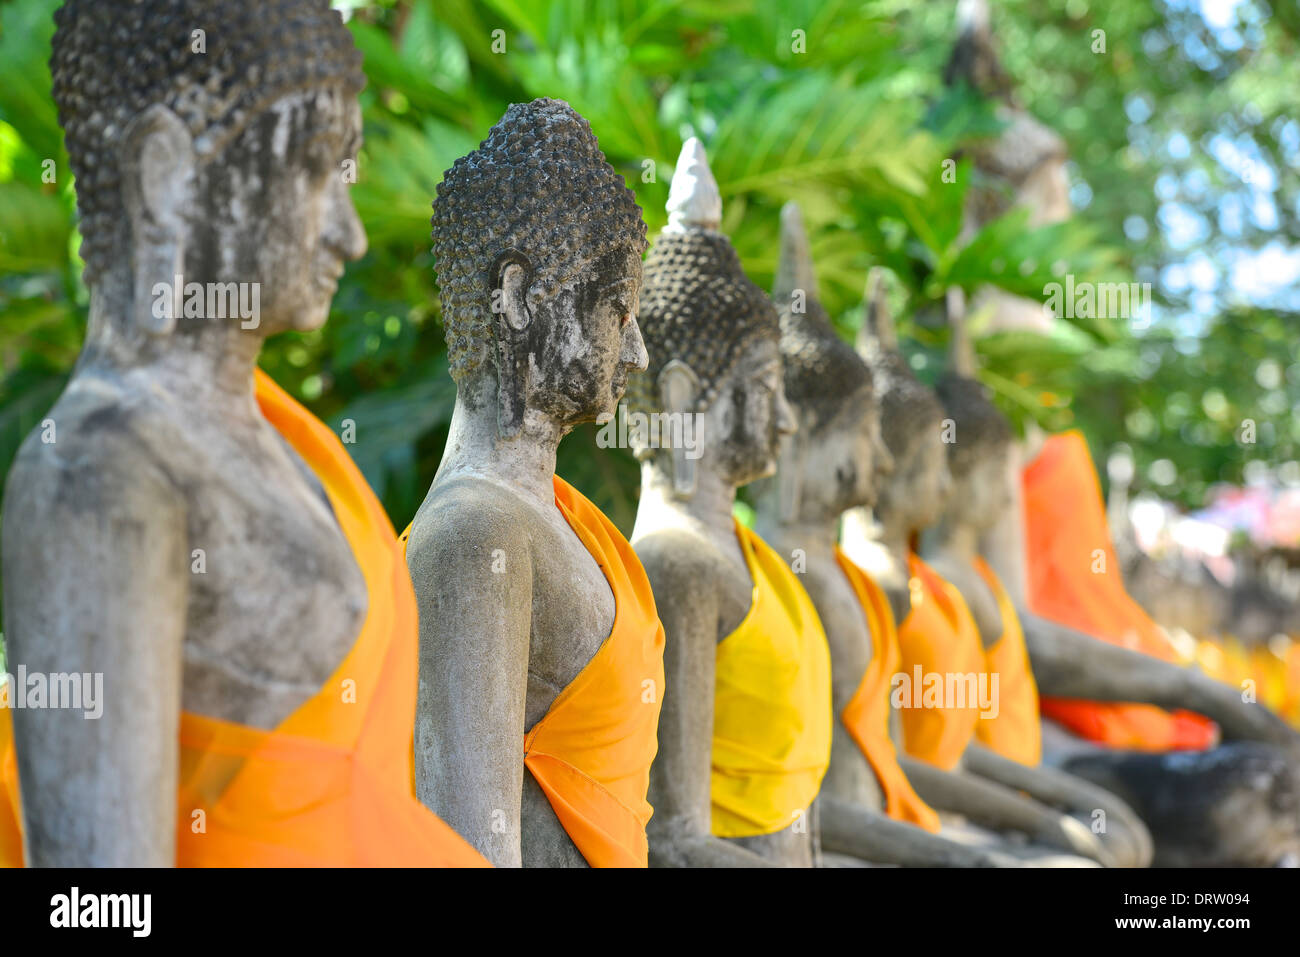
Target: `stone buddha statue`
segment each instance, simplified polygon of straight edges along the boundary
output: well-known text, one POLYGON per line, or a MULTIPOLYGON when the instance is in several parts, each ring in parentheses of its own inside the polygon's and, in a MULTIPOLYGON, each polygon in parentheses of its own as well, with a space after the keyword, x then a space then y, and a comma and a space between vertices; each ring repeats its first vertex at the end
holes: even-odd
MULTIPOLYGON (((1048 758, 1080 773, 1094 791, 1097 784, 1123 797, 1148 823, 1156 838, 1156 862, 1188 865, 1266 863, 1298 844, 1294 814, 1279 810, 1299 784, 1292 750, 1294 735, 1261 705, 1244 702, 1238 691, 1198 671, 1079 633, 1019 607, 979 551, 985 535, 1002 521, 1011 503, 1001 469, 1014 439, 1009 425, 973 377, 974 354, 960 321, 953 327, 952 369, 936 387, 955 432, 948 459, 959 484, 942 519, 926 538, 934 567, 963 593, 988 649, 1021 635, 1037 687, 1046 695, 1062 698, 1070 708, 1082 698, 1092 702, 1124 702, 1122 716, 1162 718, 1149 704, 1186 709, 1214 718, 1236 743, 1202 752, 1136 753, 1097 751, 1076 745, 1063 747, 1059 731, 1053 739, 1060 752, 1048 758), (1257 784, 1239 787, 1248 778, 1257 784)), ((976 748, 967 766, 993 776, 999 754, 1024 762, 1005 734, 982 740, 994 754, 976 748)), ((1134 828, 1127 816, 1108 810, 1111 824, 1106 836, 1112 845, 1123 839, 1150 847, 1149 837, 1125 838, 1134 828)), ((1077 796, 1062 792, 1065 802, 1080 814, 1100 805, 1087 790, 1077 796)), ((1044 767, 1032 769, 1065 786, 1082 784, 1081 777, 1044 767)))
MULTIPOLYGON (((95 720, 66 702, 0 711, 0 767, 20 777, 26 862, 39 866, 482 863, 475 853, 414 799, 410 750, 416 662, 415 610, 392 527, 336 436, 255 369, 262 341, 275 332, 319 328, 345 262, 363 255, 367 243, 342 174, 360 142, 360 53, 327 0, 145 0, 130 4, 69 0, 57 12, 51 65, 54 91, 77 189, 90 308, 85 349, 45 428, 26 438, 7 481, 3 529, 5 624, 9 668, 103 691, 95 720), (204 51, 192 49, 191 30, 205 30, 204 51)), ((18 818, 3 798, 17 788, 0 781, 0 847, 14 849, 18 818)))
MULTIPOLYGON (((1127 845, 1117 855, 1068 812, 1075 809, 1061 795, 1079 795, 1058 778, 1034 780, 1033 770, 988 756, 976 741, 978 726, 999 714, 1008 695, 994 685, 976 624, 957 589, 913 551, 919 532, 941 520, 952 497, 953 478, 947 461, 944 412, 935 395, 915 378, 900 352, 875 279, 868 295, 868 332, 861 344, 881 405, 882 434, 896 467, 882 484, 873 513, 857 507, 845 513, 840 539, 845 556, 885 592, 896 620, 905 690, 917 683, 967 676, 986 683, 984 690, 970 689, 972 698, 948 701, 944 690, 930 703, 920 691, 903 690, 898 711, 904 752, 899 761, 919 795, 937 810, 957 814, 988 831, 1027 833, 1040 848, 1052 848, 1106 863, 1139 863, 1142 856, 1127 845)), ((1090 808, 1111 808, 1124 819, 1134 818, 1116 799, 1089 788, 1090 808)))
POLYGON ((1019 788, 1088 822, 1099 808, 1106 813, 1107 825, 1099 834, 1117 862, 1141 867, 1150 862, 1152 850, 1149 832, 1131 808, 1111 794, 1070 775, 1042 766, 1042 737, 1037 680, 1017 607, 998 575, 980 553, 981 537, 1000 522, 1013 503, 1005 479, 1005 465, 1015 439, 1009 423, 987 397, 983 387, 974 377, 974 354, 960 321, 953 327, 952 369, 941 378, 935 389, 953 433, 946 449, 954 487, 940 520, 924 533, 923 549, 933 569, 961 593, 978 631, 990 673, 999 675, 999 709, 996 717, 978 722, 975 735, 980 746, 969 749, 964 765, 968 770, 1019 788))
POLYGON ((659 426, 631 436, 643 470, 641 496, 632 541, 646 568, 664 625, 667 685, 650 788, 656 815, 651 824, 651 852, 658 865, 811 866, 817 861, 816 826, 809 813, 830 755, 830 657, 813 607, 785 561, 732 517, 736 488, 773 472, 780 444, 795 428, 783 391, 777 314, 770 301, 745 275, 728 238, 720 232, 721 200, 700 141, 690 138, 681 151, 668 199, 669 222, 647 258, 642 323, 651 364, 629 387, 629 406, 659 426))
MULTIPOLYGON (((962 234, 969 238, 985 225, 1015 207, 1027 209, 1030 228, 1067 220, 1071 212, 1068 177, 1066 171, 1067 145, 1062 137, 1024 108, 995 50, 987 0, 962 0, 958 5, 958 36, 944 71, 944 83, 949 86, 964 83, 989 100, 995 115, 1005 126, 997 135, 971 144, 968 150, 977 174, 967 195, 962 234)), ((990 287, 978 292, 975 305, 991 308, 996 317, 992 322, 996 328, 1026 328, 1047 332, 1051 323, 1040 303, 990 287)))
POLYGON ((900 666, 894 615, 884 591, 840 551, 836 543, 840 516, 848 508, 871 506, 884 478, 893 471, 893 459, 880 434, 880 409, 870 368, 835 332, 817 296, 816 280, 798 206, 790 202, 782 210, 780 263, 773 296, 780 313, 785 386, 799 429, 783 447, 776 476, 757 483, 757 530, 780 555, 792 557, 823 624, 831 650, 834 723, 830 764, 816 804, 824 859, 841 864, 840 855, 878 863, 918 866, 1015 866, 1017 860, 994 849, 971 846, 940 835, 940 817, 916 794, 902 769, 889 732, 891 679, 900 666))
POLYGON ((606 160, 588 123, 562 101, 541 99, 511 106, 476 150, 455 162, 438 188, 431 229, 451 371, 458 392, 443 461, 408 533, 407 560, 419 603, 421 659, 415 742, 418 795, 495 864, 515 866, 646 866, 647 782, 663 688, 662 634, 649 585, 632 548, 599 510, 555 474, 556 448, 571 428, 615 411, 630 373, 648 361, 637 322, 646 229, 633 195, 606 160))

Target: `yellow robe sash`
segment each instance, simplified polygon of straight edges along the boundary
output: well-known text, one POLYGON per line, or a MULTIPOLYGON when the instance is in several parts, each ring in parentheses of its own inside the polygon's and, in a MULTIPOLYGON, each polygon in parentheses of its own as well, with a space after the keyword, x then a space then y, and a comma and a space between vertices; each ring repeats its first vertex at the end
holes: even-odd
POLYGON ((750 609, 738 627, 717 645, 716 660, 711 789, 713 834, 730 838, 775 833, 797 821, 814 800, 829 763, 833 714, 831 694, 829 645, 812 602, 788 565, 753 532, 736 522, 736 531, 753 583, 750 609))

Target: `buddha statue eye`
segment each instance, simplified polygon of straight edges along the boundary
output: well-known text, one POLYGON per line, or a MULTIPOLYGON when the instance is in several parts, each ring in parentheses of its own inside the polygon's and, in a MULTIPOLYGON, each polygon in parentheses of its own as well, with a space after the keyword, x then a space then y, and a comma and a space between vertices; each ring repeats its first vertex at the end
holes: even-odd
POLYGON ((350 157, 339 156, 337 142, 333 137, 325 135, 317 135, 307 145, 305 152, 305 163, 310 176, 319 179, 341 169, 343 160, 350 157))

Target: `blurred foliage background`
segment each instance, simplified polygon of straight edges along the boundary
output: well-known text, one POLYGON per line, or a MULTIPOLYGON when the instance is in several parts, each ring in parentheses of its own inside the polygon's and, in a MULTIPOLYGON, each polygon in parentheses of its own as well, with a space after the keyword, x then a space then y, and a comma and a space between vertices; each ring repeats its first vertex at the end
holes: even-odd
MULTIPOLYGON (((429 236, 430 203, 445 168, 478 144, 509 103, 547 95, 565 99, 590 120, 604 150, 639 197, 652 237, 661 226, 674 160, 687 135, 703 138, 724 197, 724 223, 751 278, 769 289, 775 268, 779 206, 799 199, 809 227, 823 301, 848 337, 862 321, 862 287, 871 265, 889 269, 891 301, 920 374, 932 377, 941 363, 946 331, 934 320, 946 286, 995 286, 1042 300, 1044 285, 1069 271, 1080 281, 1151 281, 1157 305, 1149 328, 1125 329, 1080 319, 1047 336, 1002 332, 977 339, 988 381, 1015 422, 1083 428, 1099 461, 1120 440, 1132 446, 1143 485, 1185 505, 1198 505, 1213 481, 1240 481, 1254 459, 1270 467, 1297 459, 1300 437, 1296 283, 1283 283, 1300 237, 1299 12, 1290 0, 1007 0, 993 3, 994 38, 1025 106, 1069 141, 1072 221, 1033 231, 1016 212, 988 225, 965 247, 958 244, 963 202, 973 174, 962 161, 955 184, 941 179, 942 161, 999 128, 989 107, 967 89, 945 90, 940 76, 956 33, 952 0, 588 0, 393 0, 337 3, 365 56, 365 144, 353 193, 371 250, 347 271, 324 329, 269 340, 261 361, 266 370, 328 423, 355 420, 357 442, 349 448, 400 530, 415 512, 437 468, 454 399, 446 364, 429 236), (1235 433, 1246 417, 1259 423, 1257 445, 1242 446, 1235 433), (1106 31, 1106 53, 1092 52, 1097 28, 1106 31), (804 52, 794 52, 794 31, 803 31, 804 52)), ((80 276, 73 186, 52 101, 47 64, 55 0, 0 2, 0 476, 62 388, 80 347, 88 302, 80 276)), ((562 444, 559 469, 627 531, 633 520, 639 476, 629 454, 596 450, 590 427, 562 444)))

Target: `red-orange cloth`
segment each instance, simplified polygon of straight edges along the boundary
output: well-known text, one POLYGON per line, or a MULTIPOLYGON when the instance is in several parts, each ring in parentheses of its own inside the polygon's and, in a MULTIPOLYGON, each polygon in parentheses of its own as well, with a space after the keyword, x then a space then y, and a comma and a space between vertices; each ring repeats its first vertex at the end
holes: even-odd
POLYGON ((982 643, 970 611, 959 591, 912 552, 908 557, 911 608, 898 631, 902 671, 910 684, 903 686, 902 724, 904 749, 909 755, 946 770, 953 770, 974 735, 980 716, 979 699, 958 701, 943 692, 951 677, 983 675, 986 666, 982 643), (918 699, 925 701, 917 681, 937 680, 941 683, 938 702, 917 704, 918 699))
MULTIPOLYGON (((650 767, 657 752, 657 729, 664 685, 664 637, 650 585, 638 557, 616 527, 584 496, 558 476, 554 477, 555 503, 606 577, 615 598, 615 619, 611 633, 579 675, 559 694, 543 718, 526 733, 523 744, 525 765, 543 790, 564 829, 589 864, 594 867, 648 867, 646 826, 653 812, 647 800, 650 767)), ((400 536, 404 544, 409 537, 409 526, 400 536)))
MULTIPOLYGON (((255 394, 263 414, 319 477, 367 584, 368 612, 353 646, 325 686, 270 732, 183 711, 179 731, 180 782, 177 809, 177 866, 488 866, 488 862, 416 798, 413 787, 413 731, 417 688, 418 640, 416 603, 400 548, 384 510, 333 432, 258 371, 255 394)), ((12 855, 17 829, 17 777, 8 711, 0 713, 0 765, 5 776, 0 812, 0 853, 12 855)), ((2 863, 20 863, 10 855, 2 863)))
MULTIPOLYGON (((1035 614, 1087 633, 1096 638, 1172 662, 1179 660, 1171 643, 1125 590, 1112 546, 1099 481, 1083 435, 1075 430, 1048 438, 1037 458, 1024 469, 1022 478, 1028 576, 1028 605, 1035 614)), ((1185 711, 1167 711, 1147 705, 1043 697, 1040 711, 1081 736, 1113 747, 1152 751, 1207 748, 1217 741, 1217 726, 1205 717, 1185 711)))
POLYGON ((884 796, 886 814, 891 818, 913 824, 937 834, 941 826, 938 814, 918 796, 900 766, 888 729, 891 679, 899 668, 901 660, 894 617, 885 593, 873 579, 836 547, 835 554, 837 562, 852 586, 864 613, 872 642, 872 657, 856 691, 841 713, 841 721, 873 769, 884 796))
POLYGON ((1000 755, 1028 766, 1036 766, 1041 761, 1042 742, 1038 691, 1031 667, 1022 629, 1013 602, 995 573, 981 557, 975 556, 974 566, 995 597, 1002 621, 1003 633, 985 652, 987 672, 998 679, 998 712, 995 718, 981 717, 976 729, 977 740, 1000 755))

